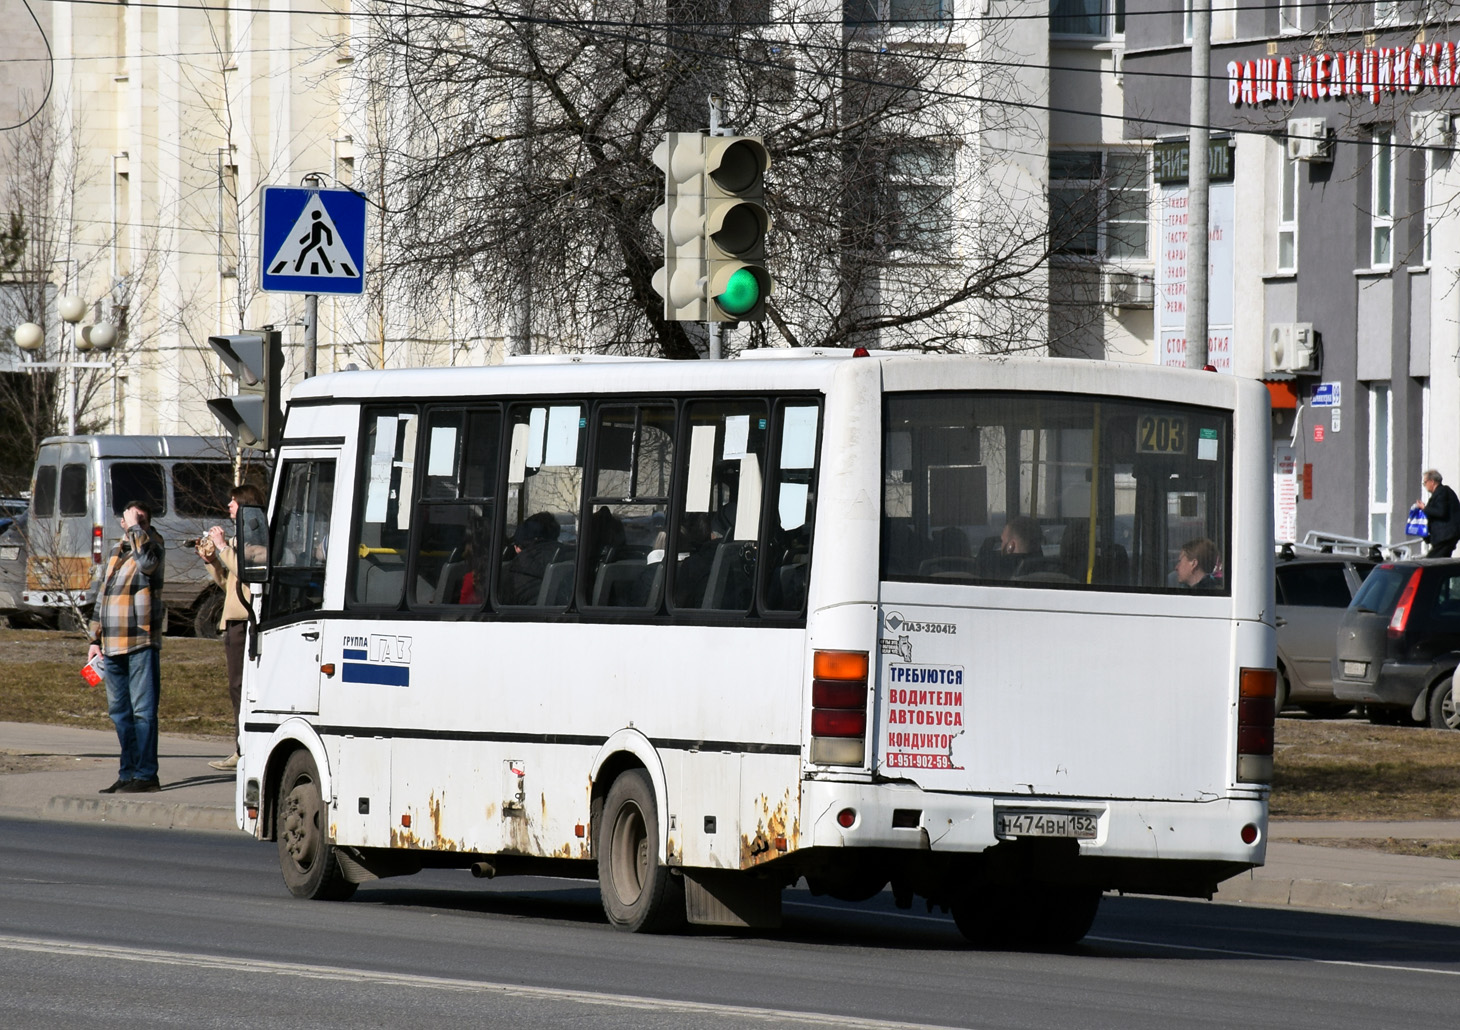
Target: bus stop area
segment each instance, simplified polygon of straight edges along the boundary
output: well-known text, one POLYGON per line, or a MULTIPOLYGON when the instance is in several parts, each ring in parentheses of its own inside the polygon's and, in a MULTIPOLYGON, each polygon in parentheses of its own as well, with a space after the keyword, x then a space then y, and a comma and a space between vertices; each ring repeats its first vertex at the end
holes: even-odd
MULTIPOLYGON (((110 823, 127 826, 234 833, 234 775, 213 771, 206 763, 230 750, 228 739, 161 734, 159 745, 161 792, 147 794, 103 795, 96 792, 116 777, 117 739, 108 731, 0 721, 0 817, 110 823)), ((1460 862, 1449 859, 1393 855, 1367 848, 1319 845, 1308 841, 1394 839, 1460 840, 1460 820, 1397 822, 1271 822, 1266 866, 1224 882, 1215 902, 1334 910, 1460 924, 1460 862)))

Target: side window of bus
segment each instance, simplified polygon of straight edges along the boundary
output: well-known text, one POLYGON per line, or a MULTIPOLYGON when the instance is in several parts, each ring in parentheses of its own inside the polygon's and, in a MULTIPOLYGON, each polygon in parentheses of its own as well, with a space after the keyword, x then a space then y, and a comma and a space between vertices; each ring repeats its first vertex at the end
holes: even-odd
POLYGON ((675 609, 699 609, 746 612, 750 610, 758 566, 762 494, 769 427, 769 407, 761 400, 717 400, 694 403, 688 410, 688 452, 682 509, 678 513, 672 598, 675 609))
POLYGON ((408 547, 414 501, 412 496, 417 433, 420 419, 414 410, 365 409, 353 539, 355 544, 347 597, 349 605, 395 608, 401 604, 405 591, 408 547))
POLYGON ((663 595, 665 538, 674 454, 674 406, 667 404, 638 405, 602 405, 597 409, 591 485, 583 536, 586 601, 587 605, 658 610, 663 595))
POLYGON ((31 508, 33 515, 38 518, 50 518, 55 514, 58 488, 58 467, 54 465, 42 465, 37 468, 31 508))
POLYGON ((770 529, 768 533, 763 608, 773 612, 800 612, 805 608, 809 580, 815 507, 820 408, 815 404, 797 399, 777 403, 775 415, 776 455, 771 477, 770 529))
MULTIPOLYGON (((87 483, 87 467, 83 464, 67 464, 62 468, 60 478, 60 515, 65 516, 84 516, 89 513, 87 483)), ((148 495, 136 494, 131 499, 152 498, 148 495)))
MULTIPOLYGON (((155 462, 114 462, 109 467, 109 497, 112 514, 120 515, 129 503, 139 500, 147 501, 152 507, 152 518, 156 520, 167 513, 166 497, 163 467, 155 462)), ((63 514, 66 514, 65 495, 65 473, 63 470, 63 514)), ((84 492, 84 467, 82 486, 84 492)))
POLYGON ((234 473, 230 464, 221 462, 184 461, 173 465, 174 510, 179 516, 195 518, 220 518, 227 512, 234 473))
POLYGON ((334 493, 335 466, 333 461, 306 459, 285 461, 279 473, 280 484, 271 536, 272 574, 266 608, 267 618, 277 618, 297 612, 316 610, 322 606, 325 564, 329 541, 330 516, 334 493))
POLYGON ((513 405, 508 416, 510 446, 504 503, 504 545, 496 588, 498 604, 564 609, 572 598, 587 434, 584 405, 566 400, 534 405, 513 405))
POLYGON ((412 553, 413 606, 480 605, 485 599, 491 544, 501 420, 500 411, 434 407, 427 412, 416 520, 416 541, 412 553))

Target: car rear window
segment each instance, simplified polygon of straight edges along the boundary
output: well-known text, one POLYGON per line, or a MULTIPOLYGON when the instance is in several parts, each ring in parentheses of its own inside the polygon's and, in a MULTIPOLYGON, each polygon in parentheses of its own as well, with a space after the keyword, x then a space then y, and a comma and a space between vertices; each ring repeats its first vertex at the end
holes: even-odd
POLYGON ((1278 589, 1278 603, 1297 606, 1346 608, 1351 596, 1342 563, 1302 563, 1279 566, 1276 570, 1278 589))
POLYGON ((1367 578, 1353 599, 1351 606, 1355 608, 1361 608, 1387 616, 1392 613, 1412 569, 1402 568, 1388 565, 1378 567, 1367 578))

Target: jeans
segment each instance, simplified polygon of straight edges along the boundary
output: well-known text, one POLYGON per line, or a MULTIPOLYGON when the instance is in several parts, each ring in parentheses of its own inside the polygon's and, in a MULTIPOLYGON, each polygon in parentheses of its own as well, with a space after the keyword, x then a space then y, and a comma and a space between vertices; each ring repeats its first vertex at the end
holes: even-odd
POLYGON ((116 728, 120 746, 119 780, 154 779, 159 774, 157 717, 160 665, 158 648, 146 647, 126 654, 104 657, 104 672, 109 712, 116 728))

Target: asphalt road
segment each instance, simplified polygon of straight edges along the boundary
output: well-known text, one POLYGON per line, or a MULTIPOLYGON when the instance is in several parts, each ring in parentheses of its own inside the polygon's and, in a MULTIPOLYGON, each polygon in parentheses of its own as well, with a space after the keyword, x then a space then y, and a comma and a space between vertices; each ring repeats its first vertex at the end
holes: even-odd
POLYGON ((437 872, 365 885, 349 903, 305 903, 290 898, 280 883, 273 847, 230 835, 123 829, 111 826, 0 820, 0 1027, 280 1027, 666 1028, 954 1026, 976 1028, 1301 1028, 1454 1027, 1460 987, 1460 926, 1133 898, 1107 898, 1090 938, 1074 953, 1050 955, 970 951, 945 916, 897 912, 890 903, 847 906, 792 890, 786 897, 786 927, 772 936, 697 930, 680 937, 626 936, 605 924, 593 883, 532 879, 474 880, 466 872, 437 872))

